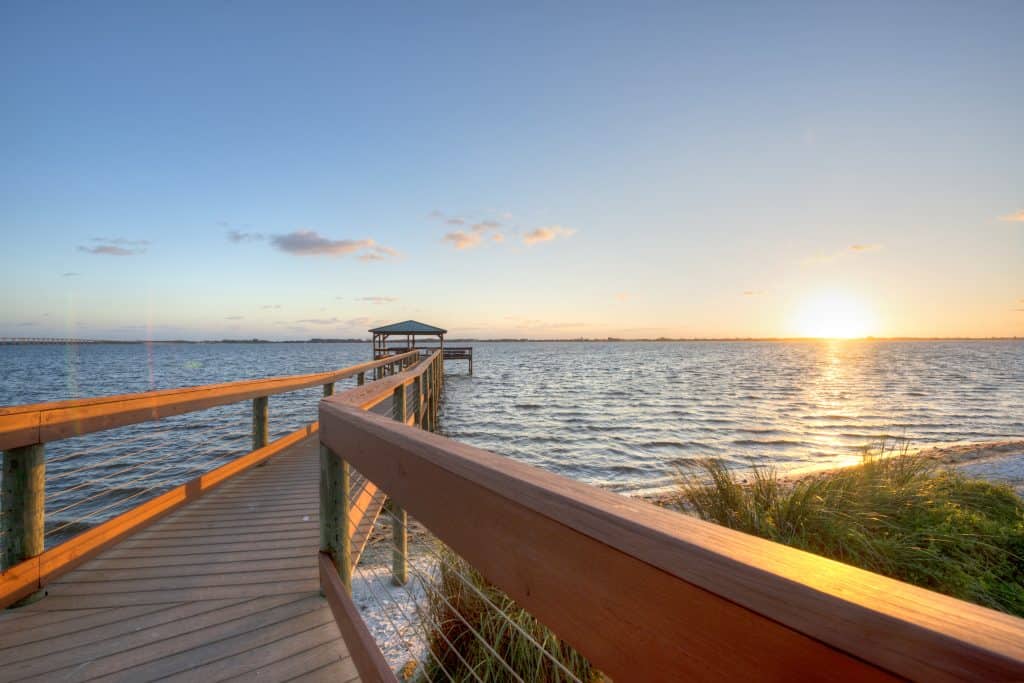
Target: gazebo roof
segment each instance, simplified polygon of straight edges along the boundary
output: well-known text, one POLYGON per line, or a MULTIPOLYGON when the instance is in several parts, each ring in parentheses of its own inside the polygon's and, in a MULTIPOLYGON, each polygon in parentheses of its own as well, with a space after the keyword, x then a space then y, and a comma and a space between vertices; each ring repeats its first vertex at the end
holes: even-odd
POLYGON ((447 330, 429 325, 413 320, 405 321, 391 324, 369 330, 372 334, 438 334, 440 335, 447 334, 447 330))

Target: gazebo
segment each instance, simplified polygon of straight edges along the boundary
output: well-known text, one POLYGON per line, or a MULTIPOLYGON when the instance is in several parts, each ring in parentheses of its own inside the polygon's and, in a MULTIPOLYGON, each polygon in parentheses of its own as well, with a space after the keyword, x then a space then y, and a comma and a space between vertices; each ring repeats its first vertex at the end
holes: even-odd
POLYGON ((448 331, 443 329, 413 320, 402 321, 369 330, 373 336, 373 351, 374 361, 396 353, 403 352, 417 348, 416 337, 438 337, 440 349, 444 349, 444 336, 448 331), (389 339, 391 336, 405 337, 403 346, 388 346, 389 339))

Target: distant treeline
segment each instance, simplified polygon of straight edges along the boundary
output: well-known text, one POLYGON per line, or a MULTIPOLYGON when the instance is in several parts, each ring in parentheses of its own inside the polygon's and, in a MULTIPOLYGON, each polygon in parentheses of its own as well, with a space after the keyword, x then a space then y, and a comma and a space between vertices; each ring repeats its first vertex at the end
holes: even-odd
MULTIPOLYGON (((791 342, 824 341, 828 339, 808 337, 727 337, 715 338, 703 337, 681 338, 660 337, 656 338, 619 338, 615 337, 597 338, 578 337, 542 339, 520 338, 449 338, 445 343, 555 343, 624 343, 647 342, 654 343, 669 342, 673 343, 688 342, 791 342)), ((63 344, 251 344, 353 343, 368 344, 372 341, 367 338, 315 338, 304 340, 270 340, 255 338, 245 339, 197 340, 178 339, 156 340, 22 340, 9 338, 0 340, 0 345, 63 344)), ((844 341, 1016 341, 1024 339, 1020 337, 865 337, 844 341)), ((400 342, 396 339, 393 346, 401 346, 400 342)))

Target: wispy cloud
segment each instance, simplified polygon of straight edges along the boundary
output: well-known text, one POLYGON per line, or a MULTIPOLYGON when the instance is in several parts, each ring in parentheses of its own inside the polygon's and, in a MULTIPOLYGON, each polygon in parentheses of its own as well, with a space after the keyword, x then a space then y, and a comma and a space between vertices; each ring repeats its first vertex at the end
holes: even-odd
POLYGON ((271 236, 270 240, 274 247, 286 253, 303 256, 341 256, 361 252, 359 259, 366 261, 378 261, 399 255, 397 251, 376 243, 373 239, 363 239, 359 240, 345 239, 336 240, 325 237, 312 230, 299 230, 288 234, 271 236))
POLYGON ((134 240, 118 237, 96 237, 90 239, 94 246, 83 245, 78 246, 78 251, 98 255, 127 256, 144 253, 146 247, 151 243, 147 240, 134 240))
POLYGON ((283 307, 279 304, 267 304, 261 306, 261 309, 270 310, 277 310, 282 308, 283 307))
POLYGON ((366 262, 379 261, 383 261, 389 258, 395 258, 399 256, 399 252, 391 248, 379 245, 376 245, 368 251, 358 256, 359 260, 366 262))
POLYGON ((318 318, 302 319, 295 321, 298 323, 320 325, 339 325, 343 323, 343 321, 335 316, 330 318, 318 318))
POLYGON ((141 250, 130 249, 114 245, 99 245, 95 246, 79 246, 77 251, 99 255, 126 256, 134 255, 143 251, 141 250))
POLYGON ((384 296, 367 296, 363 297, 359 297, 357 300, 371 303, 376 304, 383 304, 392 303, 398 301, 398 297, 384 296))
POLYGON ((876 243, 856 243, 851 245, 847 249, 831 252, 819 251, 815 254, 807 257, 801 260, 801 264, 806 266, 811 265, 818 265, 831 263, 841 258, 856 256, 862 254, 879 251, 883 249, 883 245, 876 243))
POLYGON ((428 214, 428 218, 441 221, 447 226, 460 227, 467 226, 467 228, 448 232, 442 237, 442 241, 460 250, 468 249, 480 246, 486 237, 497 244, 503 242, 505 237, 501 230, 503 226, 499 221, 488 219, 473 222, 466 218, 458 216, 448 216, 437 209, 428 214))
POLYGON ((540 227, 527 233, 523 236, 523 241, 527 246, 550 241, 560 238, 568 238, 575 234, 577 230, 557 225, 540 227))
POLYGON ((227 233, 228 240, 234 243, 239 243, 261 241, 265 239, 265 235, 261 233, 249 232, 244 232, 236 230, 229 230, 227 233))
POLYGON ((81 275, 81 273, 77 272, 69 272, 71 271, 62 273, 62 277, 76 277, 81 275))
POLYGON ((225 317, 225 320, 235 320, 235 321, 244 319, 244 317, 239 315, 235 315, 233 316, 229 316, 225 317))
POLYGON ((480 244, 482 237, 479 233, 460 231, 446 233, 441 240, 450 244, 460 250, 472 248, 480 244))
POLYGON ((551 330, 575 328, 583 327, 587 324, 583 322, 552 322, 535 319, 531 319, 518 316, 506 316, 505 319, 513 323, 513 328, 519 329, 542 330, 551 330))
POLYGON ((745 296, 751 297, 764 295, 766 293, 765 290, 745 290, 741 293, 745 296))
POLYGON ((1000 216, 998 220, 1009 222, 1024 222, 1024 209, 1004 216, 1000 216))

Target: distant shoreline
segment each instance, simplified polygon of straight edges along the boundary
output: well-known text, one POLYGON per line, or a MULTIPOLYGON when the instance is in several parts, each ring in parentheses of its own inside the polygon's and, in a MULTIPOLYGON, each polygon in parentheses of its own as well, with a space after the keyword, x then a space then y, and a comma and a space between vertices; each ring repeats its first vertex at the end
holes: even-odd
MULTIPOLYGON (((862 342, 933 342, 940 341, 961 342, 1024 341, 1024 337, 874 337, 852 338, 792 337, 730 337, 654 338, 527 338, 448 338, 445 343, 635 343, 639 342, 658 343, 745 342, 812 342, 835 341, 862 342)), ((0 346, 57 345, 138 344, 288 344, 337 343, 370 344, 371 339, 341 338, 314 338, 301 340, 231 339, 213 339, 201 340, 179 339, 155 340, 21 340, 17 338, 0 339, 0 346)))

